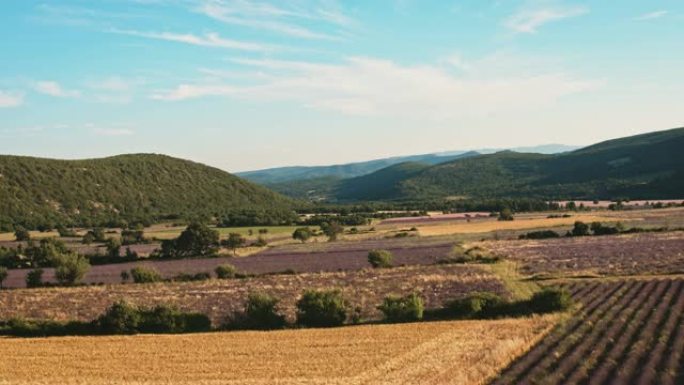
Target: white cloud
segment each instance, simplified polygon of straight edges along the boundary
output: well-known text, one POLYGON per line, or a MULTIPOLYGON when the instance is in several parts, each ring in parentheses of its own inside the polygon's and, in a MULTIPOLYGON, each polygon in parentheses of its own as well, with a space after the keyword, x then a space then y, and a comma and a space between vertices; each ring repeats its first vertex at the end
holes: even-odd
POLYGON ((114 29, 109 32, 134 36, 152 39, 176 42, 200 46, 222 48, 249 51, 271 51, 277 48, 269 45, 233 40, 223 38, 216 33, 207 33, 202 36, 191 34, 183 34, 167 32, 147 32, 131 30, 120 30, 114 29))
POLYGON ((643 14, 635 18, 635 20, 643 21, 644 20, 651 20, 660 18, 667 15, 670 12, 666 10, 657 10, 659 11, 655 11, 643 14))
POLYGON ((524 9, 517 12, 510 16, 504 23, 507 28, 519 33, 533 33, 537 32, 538 28, 547 23, 573 17, 579 16, 587 13, 588 9, 581 7, 566 7, 562 8, 546 7, 548 8, 530 9, 524 9))
POLYGON ((92 123, 87 123, 82 126, 86 129, 89 130, 95 134, 101 136, 127 136, 134 135, 134 131, 128 127, 110 124, 108 125, 100 125, 92 123))
POLYGON ((6 108, 17 107, 23 104, 23 94, 12 93, 0 90, 0 108, 6 108))
POLYGON ((299 38, 325 40, 342 40, 337 31, 319 31, 300 25, 302 20, 314 21, 323 24, 317 27, 329 30, 330 25, 343 28, 347 28, 356 24, 355 20, 346 15, 335 1, 314 1, 304 2, 300 6, 280 7, 288 3, 281 3, 277 6, 271 4, 246 0, 231 1, 215 0, 206 0, 195 11, 224 23, 273 32, 299 38))
POLYGON ((60 84, 54 81, 41 81, 35 83, 33 87, 38 92, 47 95, 60 98, 75 98, 80 96, 80 92, 76 90, 67 90, 63 88, 60 84))
POLYGON ((428 65, 416 66, 403 66, 388 60, 352 57, 342 64, 323 64, 290 61, 241 59, 234 62, 263 71, 269 76, 252 79, 253 84, 245 85, 210 82, 180 85, 173 89, 158 92, 152 95, 153 99, 175 101, 211 96, 225 96, 258 101, 288 101, 298 103, 306 107, 353 115, 407 116, 423 119, 451 119, 466 116, 482 116, 507 111, 532 110, 551 103, 564 96, 593 89, 601 83, 594 81, 579 80, 562 72, 494 76, 480 72, 471 74, 455 75, 446 68, 428 65))

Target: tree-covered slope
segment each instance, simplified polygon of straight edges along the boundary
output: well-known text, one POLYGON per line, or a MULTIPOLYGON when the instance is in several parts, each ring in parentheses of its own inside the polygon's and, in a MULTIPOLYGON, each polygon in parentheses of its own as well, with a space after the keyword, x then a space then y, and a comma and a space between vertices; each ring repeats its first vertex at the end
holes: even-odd
MULTIPOLYGON (((414 200, 419 199, 453 197, 482 198, 511 197, 536 197, 550 199, 579 198, 649 198, 684 198, 684 127, 604 142, 568 153, 552 155, 518 153, 508 151, 456 160, 428 167, 404 178, 392 181, 392 189, 376 190, 352 196, 341 194, 341 197, 357 200, 408 199, 414 200)), ((347 186, 361 192, 364 186, 347 186)))
POLYGON ((161 155, 137 154, 85 160, 60 160, 13 156, 0 156, 0 224, 14 223, 31 227, 48 223, 101 224, 120 220, 133 221, 141 220, 152 221, 167 218, 183 217, 187 218, 220 216, 230 212, 252 210, 276 217, 289 215, 293 204, 289 199, 260 186, 255 185, 221 170, 197 163, 161 155))

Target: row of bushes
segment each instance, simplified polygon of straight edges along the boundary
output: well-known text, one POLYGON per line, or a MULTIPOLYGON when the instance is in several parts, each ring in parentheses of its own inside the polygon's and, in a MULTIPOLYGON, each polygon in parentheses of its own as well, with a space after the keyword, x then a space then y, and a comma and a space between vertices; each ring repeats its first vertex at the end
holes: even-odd
MULTIPOLYGON (((0 324, 0 334, 26 337, 45 336, 115 334, 204 332, 211 330, 211 322, 207 316, 199 313, 181 311, 174 307, 162 306, 151 308, 138 307, 124 302, 116 302, 102 316, 91 322, 28 321, 16 319, 0 324)), ((444 308, 428 311, 424 310, 424 301, 417 292, 404 296, 388 295, 378 307, 384 316, 384 322, 393 323, 420 321, 424 318, 437 319, 478 319, 528 315, 566 310, 573 304, 567 290, 547 287, 528 300, 518 301, 508 301, 493 293, 474 293, 465 298, 448 302, 444 308)), ((348 303, 340 290, 306 290, 296 304, 296 326, 311 327, 332 327, 344 325, 350 318, 352 323, 362 323, 358 311, 350 315, 348 303)), ((226 330, 266 330, 281 329, 288 326, 285 316, 278 312, 279 299, 266 293, 250 293, 243 310, 230 316, 220 328, 226 330)))
POLYGON ((179 333, 202 332, 211 330, 211 321, 206 315, 194 312, 184 312, 174 307, 162 305, 151 308, 138 307, 122 301, 114 304, 101 316, 90 322, 71 321, 67 322, 49 321, 37 321, 18 319, 13 319, 0 324, 0 334, 24 337, 32 337, 78 335, 101 335, 151 333, 179 333))
MULTIPOLYGON (((613 226, 603 224, 600 222, 592 222, 590 225, 581 221, 576 221, 572 229, 565 234, 566 237, 589 236, 596 236, 622 234, 640 233, 647 232, 661 232, 671 230, 667 227, 649 228, 645 228, 635 227, 626 229, 622 223, 618 222, 613 226)), ((519 235, 519 239, 549 239, 562 237, 560 234, 552 230, 542 230, 538 231, 534 231, 519 235)))

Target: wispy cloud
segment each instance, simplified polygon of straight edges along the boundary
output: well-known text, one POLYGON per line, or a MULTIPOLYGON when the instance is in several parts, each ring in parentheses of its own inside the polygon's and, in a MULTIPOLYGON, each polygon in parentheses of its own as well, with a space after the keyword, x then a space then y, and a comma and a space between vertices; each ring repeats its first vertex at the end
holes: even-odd
POLYGON ((313 21, 342 28, 347 28, 355 25, 355 21, 344 13, 341 8, 335 1, 308 1, 305 8, 304 4, 297 7, 291 6, 287 8, 280 6, 289 2, 280 2, 278 6, 272 4, 247 0, 228 1, 218 0, 205 0, 195 11, 224 23, 273 32, 303 39, 332 40, 342 40, 339 31, 330 31, 329 26, 323 31, 302 25, 301 20, 313 21))
POLYGON ((533 9, 522 9, 508 17, 504 23, 506 27, 518 33, 535 33, 542 25, 552 22, 578 16, 588 13, 588 9, 584 7, 549 7, 533 9))
POLYGON ((76 98, 81 95, 80 91, 76 90, 69 90, 65 89, 58 83, 54 81, 42 81, 34 83, 33 88, 39 93, 59 98, 76 98))
POLYGON ((84 128, 99 136, 130 136, 135 134, 134 130, 128 127, 109 124, 107 125, 100 125, 92 123, 85 123, 84 128))
POLYGON ((641 21, 646 20, 651 20, 660 18, 665 16, 670 12, 666 10, 659 10, 639 15, 633 19, 641 21))
POLYGON ((247 51, 272 51, 277 47, 263 44, 226 39, 215 33, 208 33, 202 36, 198 35, 166 32, 150 32, 131 30, 126 30, 112 29, 108 32, 119 34, 129 35, 151 39, 162 40, 182 43, 199 46, 231 49, 247 51))
POLYGON ((225 82, 203 82, 182 84, 173 89, 157 92, 151 97, 161 100, 176 101, 211 96, 224 96, 259 101, 290 101, 306 107, 332 111, 352 115, 372 115, 403 116, 441 120, 473 115, 481 116, 504 111, 532 109, 550 103, 566 95, 586 91, 598 86, 598 82, 576 79, 564 73, 542 73, 534 75, 504 76, 497 77, 483 76, 457 76, 442 67, 426 65, 420 66, 403 66, 388 60, 354 57, 341 64, 334 65, 292 61, 239 59, 236 63, 266 72, 270 77, 255 79, 252 85, 238 85, 225 82))
POLYGON ((6 108, 17 107, 23 104, 23 94, 17 93, 13 93, 1 90, 0 91, 0 108, 6 108))

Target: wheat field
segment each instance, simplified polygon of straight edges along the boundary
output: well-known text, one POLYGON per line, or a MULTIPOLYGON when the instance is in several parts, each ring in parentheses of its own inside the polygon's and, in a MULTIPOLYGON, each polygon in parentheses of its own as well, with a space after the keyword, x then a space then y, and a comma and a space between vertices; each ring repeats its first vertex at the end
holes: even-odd
POLYGON ((511 320, 431 322, 393 325, 371 325, 324 329, 289 330, 266 332, 229 332, 182 335, 156 335, 20 339, 0 338, 0 384, 64 385, 77 384, 97 385, 102 384, 224 384, 247 385, 289 384, 481 384, 496 373, 514 358, 525 351, 552 327, 558 318, 548 316, 511 320))
POLYGON ((572 225, 577 221, 582 221, 586 223, 590 223, 595 221, 602 222, 606 222, 615 221, 615 217, 588 214, 584 215, 575 215, 571 217, 563 218, 556 218, 534 217, 530 218, 518 217, 513 221, 499 221, 495 219, 474 220, 470 222, 463 221, 440 224, 418 225, 417 227, 421 236, 431 236, 457 234, 486 233, 486 232, 510 230, 524 230, 542 228, 549 228, 572 225))

